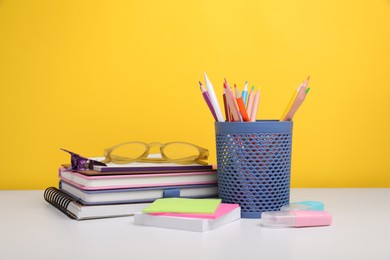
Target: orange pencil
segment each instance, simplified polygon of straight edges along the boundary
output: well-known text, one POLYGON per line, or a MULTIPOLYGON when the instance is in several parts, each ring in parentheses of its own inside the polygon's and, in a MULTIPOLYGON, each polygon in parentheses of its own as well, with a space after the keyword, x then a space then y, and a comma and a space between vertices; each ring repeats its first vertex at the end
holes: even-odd
POLYGON ((239 110, 241 114, 243 121, 250 121, 250 119, 247 113, 244 102, 240 93, 240 92, 236 86, 235 84, 235 90, 237 103, 239 108, 239 110))

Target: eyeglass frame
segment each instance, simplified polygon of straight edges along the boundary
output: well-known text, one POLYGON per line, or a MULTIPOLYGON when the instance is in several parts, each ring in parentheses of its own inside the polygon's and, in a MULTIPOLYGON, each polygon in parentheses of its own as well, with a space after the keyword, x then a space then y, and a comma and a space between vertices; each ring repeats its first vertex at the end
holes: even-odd
POLYGON ((136 162, 146 162, 159 163, 170 162, 178 164, 189 164, 196 163, 200 164, 207 165, 207 162, 202 161, 208 159, 209 153, 208 149, 201 147, 191 143, 185 142, 169 142, 164 144, 159 142, 153 142, 148 144, 143 142, 125 142, 105 149, 104 152, 105 159, 100 162, 104 163, 113 162, 113 163, 122 164, 136 162), (166 156, 163 149, 172 144, 183 144, 192 146, 198 149, 200 155, 194 156, 190 156, 182 158, 177 159, 173 159, 166 156), (136 158, 132 158, 120 156, 112 154, 113 151, 118 148, 129 144, 141 144, 146 148, 143 154, 136 158), (163 158, 148 158, 151 148, 159 145, 160 153, 163 158))
POLYGON ((93 166, 95 165, 100 166, 107 166, 105 163, 95 160, 84 157, 78 154, 62 148, 59 149, 70 154, 71 156, 71 167, 67 168, 67 170, 93 170, 93 166))

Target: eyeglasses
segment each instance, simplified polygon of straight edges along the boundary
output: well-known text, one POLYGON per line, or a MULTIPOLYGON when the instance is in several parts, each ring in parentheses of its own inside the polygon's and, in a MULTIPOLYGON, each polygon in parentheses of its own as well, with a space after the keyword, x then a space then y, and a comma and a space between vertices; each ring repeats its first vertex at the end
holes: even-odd
POLYGON ((105 163, 112 162, 118 164, 137 162, 150 162, 159 163, 170 162, 178 164, 190 164, 194 163, 203 164, 208 164, 203 160, 207 160, 209 154, 208 150, 199 146, 185 142, 171 142, 163 144, 158 142, 149 143, 149 144, 142 142, 127 142, 105 149, 104 152, 105 159, 101 162, 105 163), (159 148, 160 157, 155 157, 149 156, 152 148, 159 148))
POLYGON ((70 170, 88 170, 93 169, 93 166, 96 165, 102 166, 106 166, 106 164, 98 161, 86 158, 75 153, 62 148, 59 148, 62 150, 69 153, 71 156, 71 167, 67 169, 70 170))
POLYGON ((122 164, 136 162, 146 162, 159 163, 170 162, 178 164, 190 164, 195 163, 207 165, 207 162, 203 161, 208 159, 209 154, 208 150, 199 146, 185 142, 171 142, 164 144, 158 142, 154 142, 149 144, 141 142, 127 142, 105 149, 104 153, 105 158, 102 162, 84 157, 78 154, 62 148, 59 148, 71 155, 71 166, 68 170, 92 170, 94 165, 103 166, 108 166, 104 163, 113 162, 111 163, 122 164), (150 154, 151 148, 159 148, 159 158, 154 154, 150 154))

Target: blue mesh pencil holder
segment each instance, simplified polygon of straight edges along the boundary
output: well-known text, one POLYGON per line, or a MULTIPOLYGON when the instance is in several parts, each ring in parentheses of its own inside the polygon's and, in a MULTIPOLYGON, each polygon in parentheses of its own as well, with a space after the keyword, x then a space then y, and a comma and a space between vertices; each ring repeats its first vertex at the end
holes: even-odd
POLYGON ((217 161, 218 183, 219 197, 226 203, 238 203, 241 207, 241 218, 260 218, 262 212, 279 210, 284 205, 289 203, 290 193, 290 179, 291 159, 292 137, 292 121, 263 120, 254 122, 215 122, 217 161))

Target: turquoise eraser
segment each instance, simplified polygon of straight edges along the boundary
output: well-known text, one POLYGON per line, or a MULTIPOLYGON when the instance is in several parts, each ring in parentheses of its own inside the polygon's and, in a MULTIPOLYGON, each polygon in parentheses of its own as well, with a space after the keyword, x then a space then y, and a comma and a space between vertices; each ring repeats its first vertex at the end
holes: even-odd
POLYGON ((318 201, 303 201, 299 202, 295 202, 282 206, 280 210, 282 211, 293 210, 312 210, 323 211, 324 209, 324 205, 322 202, 318 201))

